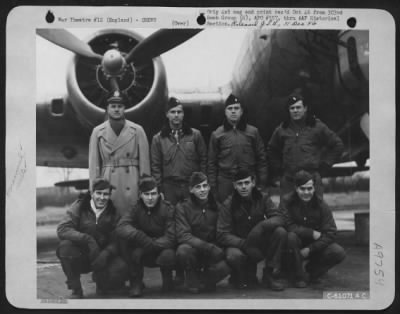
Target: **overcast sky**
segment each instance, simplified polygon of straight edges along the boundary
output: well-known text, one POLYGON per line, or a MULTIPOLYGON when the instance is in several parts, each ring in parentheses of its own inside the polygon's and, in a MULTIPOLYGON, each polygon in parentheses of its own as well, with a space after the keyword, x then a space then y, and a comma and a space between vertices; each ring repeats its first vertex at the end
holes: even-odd
MULTIPOLYGON (((207 88, 214 89, 229 82, 237 55, 246 31, 242 29, 206 29, 186 42, 164 54, 160 56, 166 68, 169 90, 178 89, 207 88)), ((36 98, 39 102, 66 95, 66 71, 73 54, 65 49, 55 45, 37 35, 36 55, 37 91, 36 98)), ((63 180, 63 171, 60 169, 37 167, 37 186, 51 186, 55 182, 63 180)), ((97 29, 67 29, 79 38, 84 39, 91 35, 97 29)), ((70 179, 88 178, 87 170, 76 170, 71 173, 70 179)), ((156 29, 133 29, 138 33, 145 37, 152 33, 156 29)))

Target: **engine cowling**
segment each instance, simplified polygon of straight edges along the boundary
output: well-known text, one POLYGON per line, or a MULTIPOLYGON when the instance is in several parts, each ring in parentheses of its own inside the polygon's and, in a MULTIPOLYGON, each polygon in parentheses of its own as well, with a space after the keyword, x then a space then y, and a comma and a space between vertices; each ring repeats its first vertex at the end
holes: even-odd
MULTIPOLYGON (((165 69, 160 57, 138 64, 129 63, 124 71, 117 79, 120 90, 128 95, 129 103, 125 112, 126 118, 143 126, 148 134, 154 133, 163 118, 163 109, 168 97, 168 90, 165 69)), ((111 92, 109 76, 103 69, 99 61, 76 55, 71 61, 67 77, 67 87, 69 98, 79 121, 85 128, 90 130, 105 120, 106 116, 106 101, 111 92)), ((118 49, 124 56, 143 39, 140 35, 129 30, 121 29, 105 29, 91 35, 87 40, 93 51, 102 55, 112 49, 118 49)))

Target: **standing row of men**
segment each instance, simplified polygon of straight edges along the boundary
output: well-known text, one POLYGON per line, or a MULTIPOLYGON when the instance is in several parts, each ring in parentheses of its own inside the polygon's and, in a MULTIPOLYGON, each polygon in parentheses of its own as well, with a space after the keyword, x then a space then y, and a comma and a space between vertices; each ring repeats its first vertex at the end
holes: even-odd
MULTIPOLYGON (((155 178, 160 189, 171 203, 175 204, 188 196, 187 186, 190 175, 197 170, 208 174, 212 191, 218 201, 223 202, 232 192, 232 179, 239 168, 248 168, 256 179, 257 186, 266 187, 268 177, 267 168, 267 160, 263 142, 257 128, 247 123, 244 107, 232 93, 225 102, 225 118, 223 124, 212 133, 208 151, 201 133, 196 129, 189 127, 184 121, 183 107, 176 98, 170 98, 166 107, 166 120, 160 132, 154 136, 151 145, 151 155, 145 133, 141 126, 125 119, 124 115, 125 99, 117 92, 109 99, 107 108, 108 120, 95 128, 91 135, 89 149, 89 168, 90 184, 97 177, 105 177, 116 187, 111 199, 121 214, 136 204, 139 195, 137 190, 139 177, 151 173, 155 178)), ((307 170, 317 178, 316 186, 318 195, 322 196, 322 188, 320 172, 324 172, 339 159, 343 150, 343 144, 339 137, 323 123, 307 112, 308 108, 303 102, 303 96, 295 92, 287 100, 288 118, 274 131, 268 146, 268 154, 274 180, 280 176, 281 196, 293 189, 294 174, 300 170, 307 170)))
MULTIPOLYGON (((279 290, 283 287, 274 278, 280 271, 282 251, 288 239, 288 245, 301 247, 303 242, 292 235, 287 238, 283 215, 274 206, 272 202, 255 188, 256 184, 265 187, 267 180, 267 163, 263 142, 256 128, 246 123, 243 106, 235 96, 230 95, 226 101, 224 124, 212 133, 208 152, 200 132, 186 125, 182 106, 177 99, 171 98, 166 107, 166 122, 159 133, 154 136, 151 147, 151 168, 148 157, 149 146, 143 129, 138 125, 124 119, 125 102, 121 95, 115 94, 108 101, 108 120, 94 129, 90 140, 89 159, 90 187, 92 195, 88 217, 94 212, 95 224, 89 228, 95 240, 100 234, 101 242, 89 240, 86 251, 91 262, 76 262, 86 266, 91 265, 95 275, 98 291, 102 291, 102 278, 112 284, 111 276, 121 277, 123 263, 116 253, 115 240, 109 239, 112 249, 104 247, 103 231, 98 223, 103 219, 104 201, 111 197, 110 206, 123 217, 115 230, 115 224, 106 227, 108 233, 122 240, 121 253, 128 265, 131 281, 130 296, 140 296, 143 288, 143 265, 161 265, 164 291, 170 290, 172 283, 172 268, 180 269, 176 275, 182 280, 182 269, 186 270, 186 286, 190 291, 215 290, 215 282, 211 280, 200 283, 196 275, 199 261, 205 274, 202 278, 223 278, 232 270, 231 283, 239 287, 243 287, 255 281, 256 264, 267 256, 263 279, 272 289, 279 290), (115 187, 114 193, 102 191, 103 203, 96 202, 96 182, 115 187), (110 270, 113 275, 96 272, 99 263, 102 267, 114 255, 116 260, 110 270), (154 178, 146 178, 139 184, 139 178, 151 172, 154 178), (261 235, 268 235, 264 241, 259 240, 261 235), (196 177, 204 180, 195 185, 196 177), (164 195, 166 202, 160 198, 160 191, 164 195), (226 200, 220 210, 218 203, 226 200), (235 231, 232 235, 231 229, 233 221, 235 231), (219 215, 217 239, 217 211, 219 215), (180 243, 179 247, 174 247, 173 243, 180 243), (209 178, 205 176, 207 167, 209 178), (107 180, 97 180, 98 176, 107 180), (200 217, 198 207, 202 209, 200 217)), ((340 154, 343 146, 339 138, 321 122, 308 114, 301 95, 295 94, 288 98, 289 119, 278 127, 271 139, 269 147, 270 162, 276 170, 282 168, 281 195, 294 190, 294 174, 301 169, 307 169, 312 175, 312 185, 316 187, 318 195, 323 196, 318 169, 330 166, 340 154), (321 155, 322 148, 326 148, 328 155, 321 155)), ((68 279, 67 283, 79 297, 82 293, 71 282, 77 282, 68 277, 67 256, 60 245, 58 253, 68 279)), ((65 224, 71 228, 82 225, 72 223, 73 209, 65 221, 59 225, 59 235, 61 239, 73 242, 75 238, 65 237, 65 224)), ((312 253, 302 250, 296 255, 299 261, 312 253)), ((72 208, 81 208, 86 201, 80 200, 72 208)), ((322 235, 314 232, 311 237, 316 241, 322 235)), ((304 285, 304 278, 296 281, 298 286, 304 285)))

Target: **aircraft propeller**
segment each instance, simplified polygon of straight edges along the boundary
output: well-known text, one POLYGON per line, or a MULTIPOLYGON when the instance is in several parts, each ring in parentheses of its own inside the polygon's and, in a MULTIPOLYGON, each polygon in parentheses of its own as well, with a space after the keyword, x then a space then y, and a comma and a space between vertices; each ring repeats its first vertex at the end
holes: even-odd
POLYGON ((95 58, 101 60, 102 56, 98 54, 93 52, 90 46, 66 30, 64 29, 36 29, 37 34, 49 41, 57 45, 73 52, 79 55, 91 58, 95 58))
POLYGON ((147 60, 155 58, 186 41, 201 31, 203 29, 162 29, 157 31, 140 42, 125 55, 116 49, 111 49, 105 52, 103 56, 94 52, 89 45, 64 29, 37 29, 37 34, 42 37, 55 44, 71 51, 81 56, 101 60, 102 71, 109 80, 112 92, 119 90, 117 78, 123 76, 126 67, 132 63, 138 65, 147 60))
POLYGON ((126 57, 127 64, 128 63, 132 62, 137 63, 145 59, 152 59, 160 55, 181 44, 189 39, 198 33, 203 29, 162 29, 155 32, 146 38, 133 48, 126 57))

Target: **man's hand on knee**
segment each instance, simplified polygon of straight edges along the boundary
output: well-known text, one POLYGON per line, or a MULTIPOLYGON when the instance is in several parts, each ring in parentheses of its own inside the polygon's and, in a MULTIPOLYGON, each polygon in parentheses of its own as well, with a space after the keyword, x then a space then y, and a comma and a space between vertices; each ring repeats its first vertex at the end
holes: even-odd
POLYGON ((99 254, 92 262, 91 264, 92 268, 94 271, 98 271, 104 268, 107 264, 109 258, 111 254, 110 255, 110 251, 106 250, 104 250, 99 253, 99 254))
POLYGON ((265 258, 261 250, 255 244, 251 243, 248 241, 246 241, 245 244, 242 249, 245 254, 251 259, 254 261, 260 261, 265 258))
POLYGON ((223 260, 225 255, 223 250, 217 246, 211 243, 209 243, 206 250, 206 253, 209 257, 211 262, 214 263, 218 262, 222 260, 223 260))
POLYGON ((89 255, 90 261, 94 261, 100 253, 100 249, 95 239, 91 237, 89 237, 87 243, 89 251, 89 255))

